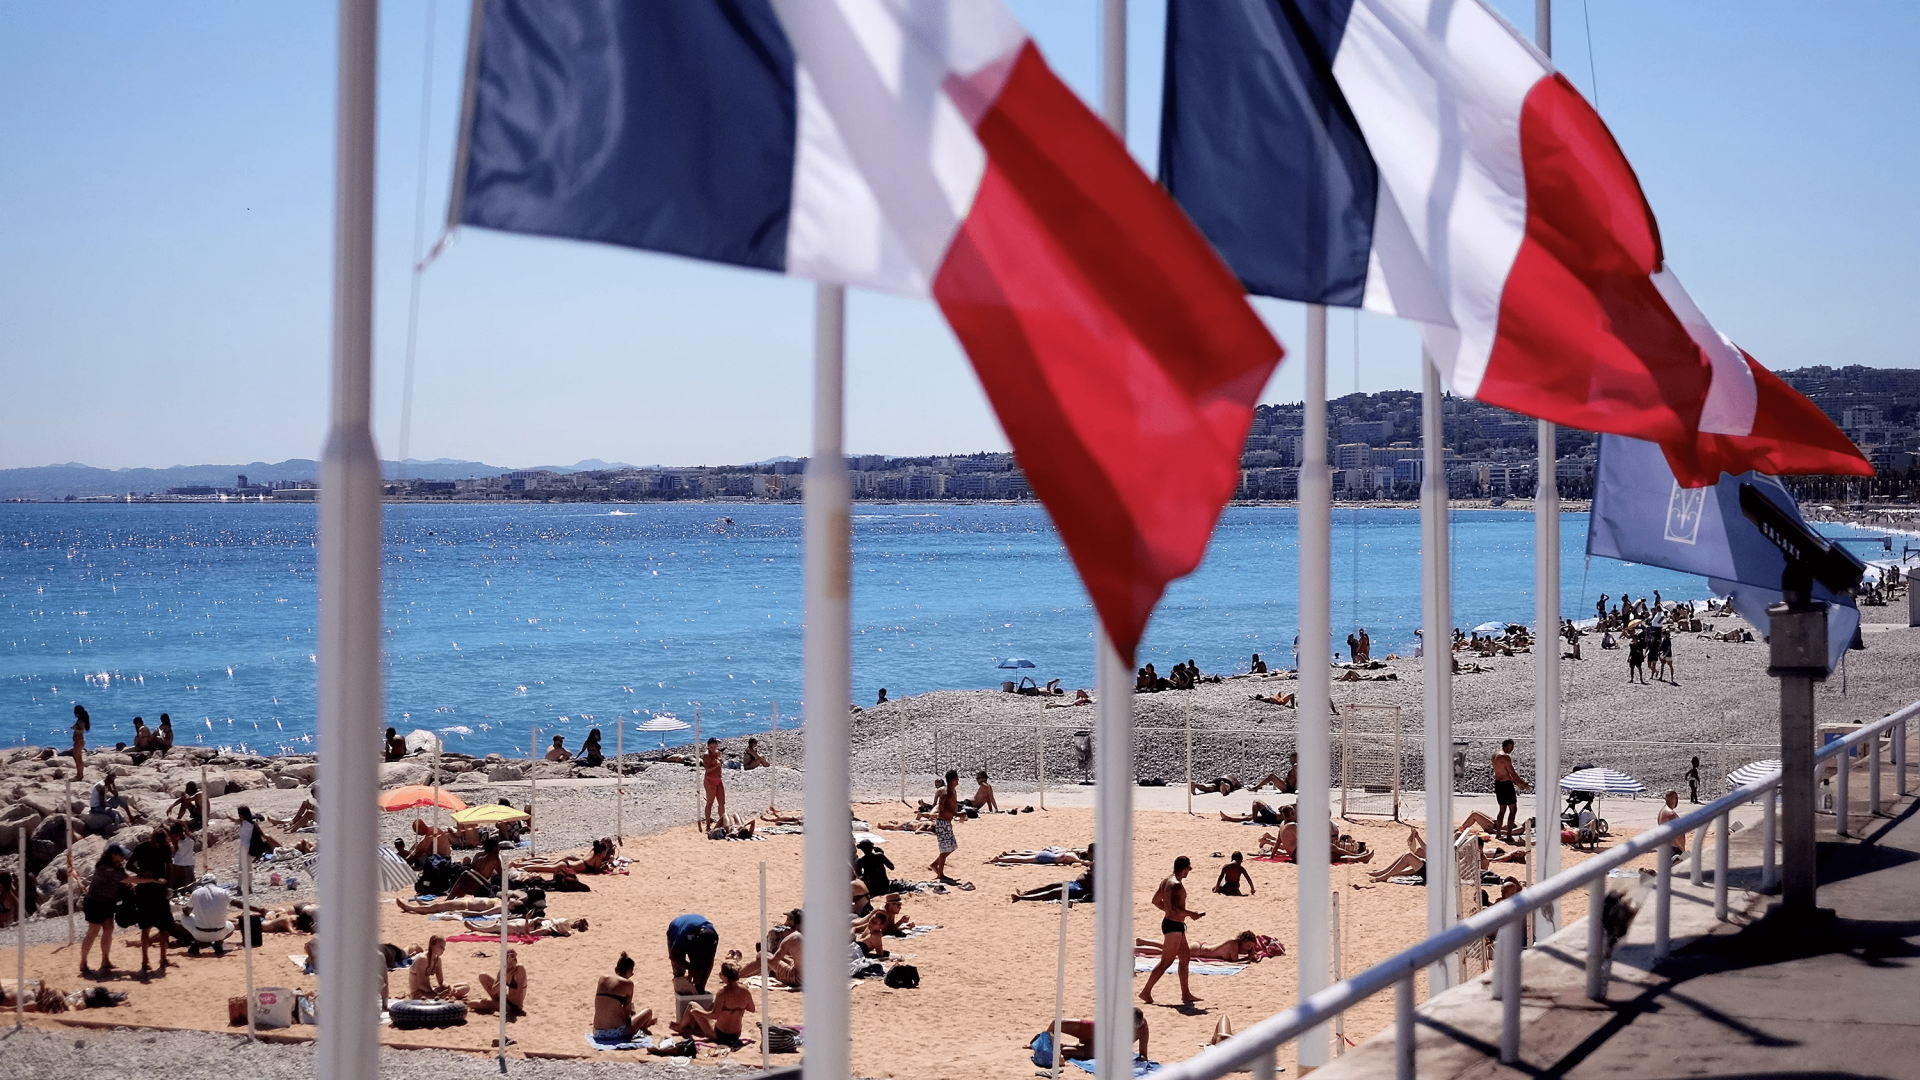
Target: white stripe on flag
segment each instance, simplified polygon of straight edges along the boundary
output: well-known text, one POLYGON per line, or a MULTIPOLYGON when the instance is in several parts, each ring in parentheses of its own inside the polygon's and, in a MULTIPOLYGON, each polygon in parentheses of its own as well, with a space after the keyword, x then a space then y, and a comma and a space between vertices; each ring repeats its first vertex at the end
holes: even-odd
POLYGON ((1699 425, 1700 432, 1741 436, 1751 435, 1757 411, 1758 392, 1754 376, 1737 346, 1713 327, 1668 266, 1651 275, 1651 280, 1690 336, 1711 362, 1712 374, 1699 425))
POLYGON ((1475 0, 1358 0, 1352 8, 1332 68, 1360 126, 1379 171, 1382 203, 1391 196, 1406 231, 1386 215, 1376 215, 1376 258, 1370 265, 1364 307, 1440 325, 1427 308, 1436 298, 1444 302, 1452 327, 1422 328, 1428 349, 1456 393, 1473 397, 1484 377, 1496 334, 1502 292, 1522 242, 1526 221, 1526 190, 1520 143, 1520 112, 1528 92, 1549 70, 1541 56, 1500 18, 1475 0), (1393 242, 1411 240, 1411 251, 1393 242))

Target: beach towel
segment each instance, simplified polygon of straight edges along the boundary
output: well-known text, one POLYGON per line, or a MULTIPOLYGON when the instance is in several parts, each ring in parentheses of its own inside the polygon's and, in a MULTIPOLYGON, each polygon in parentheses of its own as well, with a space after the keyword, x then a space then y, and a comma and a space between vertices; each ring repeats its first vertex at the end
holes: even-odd
POLYGON ((304 974, 310 975, 315 973, 312 969, 308 967, 306 957, 302 954, 286 954, 286 959, 304 974))
MULTIPOLYGON (((1157 1062, 1145 1061, 1136 1058, 1133 1064, 1132 1076, 1139 1077, 1147 1075, 1161 1068, 1161 1064, 1157 1062)), ((1068 1059, 1067 1063, 1081 1070, 1091 1074, 1096 1072, 1096 1064, 1094 1060, 1068 1059)))
POLYGON ((900 934, 890 934, 886 936, 910 937, 923 935, 940 929, 939 924, 918 924, 900 934))
MULTIPOLYGON (((464 933, 448 936, 446 940, 450 943, 459 942, 498 942, 501 937, 497 934, 464 933)), ((542 940, 538 936, 523 934, 517 934, 509 933, 506 940, 511 944, 529 944, 542 940)))
POLYGON ((1404 885, 1423 886, 1427 883, 1424 878, 1416 875, 1407 875, 1405 876, 1397 876, 1387 879, 1389 883, 1404 885))
POLYGON ((651 1035, 642 1034, 632 1040, 614 1043, 598 1041, 591 1031, 584 1036, 588 1046, 597 1051, 626 1051, 650 1049, 653 1045, 653 1039, 651 1035))
MULTIPOLYGON (((1241 965, 1222 962, 1198 961, 1191 961, 1189 965, 1190 974, 1225 976, 1237 975, 1244 970, 1246 965, 1241 965)), ((1136 973, 1151 972, 1159 961, 1156 957, 1137 957, 1134 970, 1136 973)))

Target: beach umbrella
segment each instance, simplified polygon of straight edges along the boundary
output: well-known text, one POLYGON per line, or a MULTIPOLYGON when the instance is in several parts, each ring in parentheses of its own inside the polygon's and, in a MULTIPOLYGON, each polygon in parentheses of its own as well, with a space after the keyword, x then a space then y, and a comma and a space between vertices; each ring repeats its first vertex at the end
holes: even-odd
POLYGON ((1011 670, 1036 668, 1036 666, 1032 661, 1024 658, 1009 657, 998 664, 998 668, 1011 670))
POLYGON ((528 821, 530 816, 523 811, 508 805, 495 803, 478 805, 454 812, 451 819, 458 825, 495 825, 505 823, 528 821))
POLYGON ((439 741, 437 736, 431 731, 424 729, 415 729, 407 734, 404 738, 404 743, 409 753, 415 753, 424 750, 433 750, 439 741))
POLYGON ((382 891, 396 891, 411 890, 416 879, 416 873, 409 864, 389 847, 376 848, 378 870, 382 891))
POLYGON ((1638 794, 1646 792, 1645 785, 1633 777, 1611 769, 1595 767, 1578 770, 1561 779, 1560 786, 1563 790, 1607 794, 1638 794))
POLYGON ((636 726, 636 731, 649 732, 666 732, 684 730, 689 729, 690 725, 670 715, 653 716, 646 721, 636 726))
POLYGON ((1732 786, 1738 788, 1780 772, 1782 768, 1781 763, 1778 759, 1764 759, 1747 764, 1728 774, 1727 779, 1732 786))
POLYGON ((1491 621, 1473 627, 1470 632, 1477 634, 1505 634, 1509 625, 1503 622, 1491 621))
POLYGON ((459 811, 467 808, 467 804, 455 794, 424 785, 409 785, 380 794, 378 801, 380 808, 387 811, 399 811, 429 807, 436 804, 436 798, 440 807, 453 811, 459 811))

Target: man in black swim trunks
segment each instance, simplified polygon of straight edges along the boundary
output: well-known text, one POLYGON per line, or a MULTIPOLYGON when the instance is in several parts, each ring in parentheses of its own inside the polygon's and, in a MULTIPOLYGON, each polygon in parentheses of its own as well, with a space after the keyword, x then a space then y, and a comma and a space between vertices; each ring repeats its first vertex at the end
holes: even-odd
POLYGON ((1152 989, 1167 968, 1177 960, 1179 964, 1178 975, 1181 986, 1183 1003, 1189 1004, 1201 1000, 1191 994, 1189 983, 1190 952, 1186 935, 1188 921, 1203 917, 1204 913, 1186 909, 1187 892, 1183 880, 1191 871, 1191 860, 1183 854, 1175 859, 1172 875, 1161 882, 1152 901, 1153 906, 1163 912, 1162 928, 1163 938, 1160 957, 1139 995, 1144 1003, 1153 1004, 1152 989))
POLYGON ((1500 752, 1492 756, 1494 786, 1498 808, 1495 821, 1495 835, 1504 838, 1509 837, 1517 828, 1517 788, 1530 790, 1530 786, 1518 773, 1514 766, 1511 756, 1515 741, 1507 738, 1502 744, 1500 752))

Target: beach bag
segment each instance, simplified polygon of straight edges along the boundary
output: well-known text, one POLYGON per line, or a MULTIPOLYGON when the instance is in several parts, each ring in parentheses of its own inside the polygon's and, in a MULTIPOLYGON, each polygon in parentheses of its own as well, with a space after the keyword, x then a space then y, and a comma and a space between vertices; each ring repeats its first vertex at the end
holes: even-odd
POLYGON ((763 1026, 769 1052, 774 1053, 798 1053, 800 1048, 799 1030, 794 1027, 774 1024, 763 1026))
POLYGON ((1043 1031, 1034 1037, 1029 1046, 1032 1050, 1031 1060, 1036 1067, 1050 1070, 1054 1064, 1054 1043, 1052 1031, 1043 1031))
POLYGON ((134 889, 123 886, 114 910, 114 920, 118 927, 124 929, 136 926, 139 921, 139 909, 134 897, 134 889))
POLYGON ((885 985, 891 988, 900 989, 917 989, 920 984, 920 977, 916 966, 906 964, 897 964, 888 971, 885 978, 885 985))
POLYGON ((422 870, 415 883, 416 895, 442 896, 451 884, 454 877, 454 867, 450 859, 442 855, 435 854, 428 857, 422 870))

